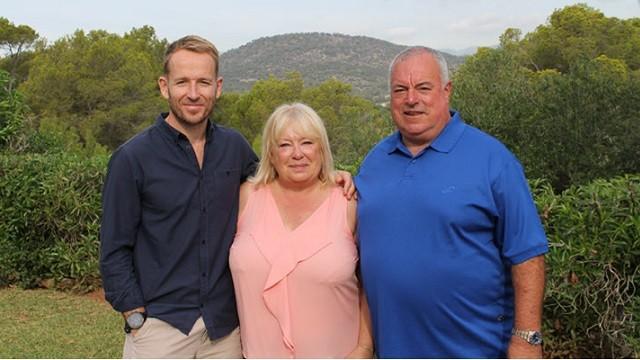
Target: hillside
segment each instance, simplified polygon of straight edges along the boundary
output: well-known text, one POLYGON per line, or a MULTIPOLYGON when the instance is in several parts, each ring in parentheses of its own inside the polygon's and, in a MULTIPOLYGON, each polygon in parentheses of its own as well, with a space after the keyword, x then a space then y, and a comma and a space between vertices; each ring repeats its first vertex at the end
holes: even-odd
MULTIPOLYGON (((225 91, 246 91, 257 80, 267 78, 270 74, 281 78, 289 72, 296 71, 302 74, 306 85, 316 85, 332 77, 353 85, 354 93, 377 102, 384 102, 388 92, 387 80, 389 63, 398 52, 406 47, 370 37, 320 33, 296 33, 260 38, 235 49, 223 53, 220 60, 221 72, 225 79, 225 91)), ((463 61, 463 57, 444 54, 453 69, 463 61)))

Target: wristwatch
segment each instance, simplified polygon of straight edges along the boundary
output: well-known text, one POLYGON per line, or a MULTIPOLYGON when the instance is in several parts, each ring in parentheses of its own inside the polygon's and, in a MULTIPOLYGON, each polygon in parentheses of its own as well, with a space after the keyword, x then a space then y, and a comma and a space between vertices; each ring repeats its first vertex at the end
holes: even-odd
POLYGON ((528 342, 529 344, 534 345, 540 345, 544 342, 543 341, 542 335, 540 331, 528 330, 522 330, 514 328, 512 330, 512 334, 521 338, 528 342))
POLYGON ((142 327, 147 318, 147 312, 140 312, 136 311, 129 314, 126 318, 124 329, 125 333, 129 334, 132 330, 136 330, 142 327))

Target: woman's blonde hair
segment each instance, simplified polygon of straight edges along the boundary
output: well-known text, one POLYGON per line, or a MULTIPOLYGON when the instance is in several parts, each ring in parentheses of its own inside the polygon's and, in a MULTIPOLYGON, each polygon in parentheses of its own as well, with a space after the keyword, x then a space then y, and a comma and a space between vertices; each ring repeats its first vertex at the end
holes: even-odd
POLYGON ((304 136, 317 141, 320 146, 321 158, 322 162, 319 177, 322 182, 333 182, 334 164, 327 133, 323 122, 316 112, 310 107, 301 103, 293 103, 280 105, 271 115, 264 126, 262 137, 262 150, 261 159, 256 174, 248 180, 258 185, 265 185, 275 180, 278 175, 272 163, 274 150, 276 149, 278 140, 287 129, 294 126, 299 133, 304 136))

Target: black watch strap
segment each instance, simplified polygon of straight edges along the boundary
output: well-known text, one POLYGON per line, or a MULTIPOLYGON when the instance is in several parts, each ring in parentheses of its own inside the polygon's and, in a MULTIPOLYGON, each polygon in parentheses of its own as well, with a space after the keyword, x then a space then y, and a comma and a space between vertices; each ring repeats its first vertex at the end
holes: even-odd
MULTIPOLYGON (((129 324, 127 320, 128 319, 125 319, 124 324, 124 332, 127 334, 131 333, 131 332, 133 329, 129 324)), ((136 312, 143 316, 143 325, 147 318, 147 314, 146 311, 144 312, 136 312)), ((130 314, 129 316, 131 316, 130 314)))

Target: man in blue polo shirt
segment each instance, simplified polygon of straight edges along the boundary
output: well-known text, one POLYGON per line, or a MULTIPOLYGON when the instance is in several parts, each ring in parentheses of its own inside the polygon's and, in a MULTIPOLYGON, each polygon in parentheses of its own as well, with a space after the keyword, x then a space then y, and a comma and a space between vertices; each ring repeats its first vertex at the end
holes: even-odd
POLYGON ((537 358, 542 356, 540 328, 544 286, 544 255, 548 250, 546 238, 521 166, 512 153, 496 139, 463 122, 459 114, 448 109, 452 88, 445 59, 433 49, 414 46, 399 54, 390 66, 391 113, 398 131, 382 141, 372 149, 363 162, 355 182, 359 191, 358 224, 362 277, 371 313, 377 356, 382 357, 495 358, 507 356, 537 358))

